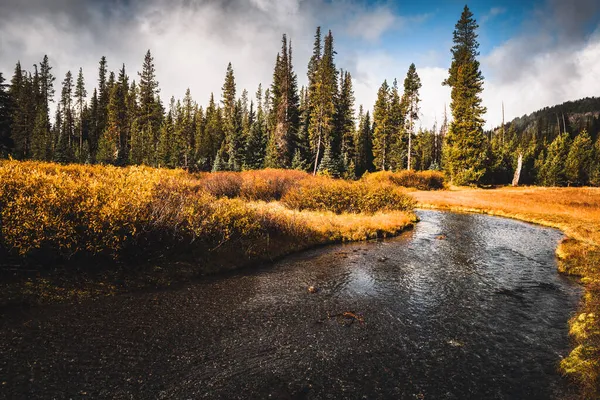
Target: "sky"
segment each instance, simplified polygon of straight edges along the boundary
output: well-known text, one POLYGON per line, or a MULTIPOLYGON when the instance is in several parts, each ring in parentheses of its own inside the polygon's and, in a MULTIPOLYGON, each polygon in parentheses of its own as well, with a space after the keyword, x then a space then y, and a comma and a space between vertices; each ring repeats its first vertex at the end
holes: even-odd
MULTIPOLYGON (((353 76, 357 110, 360 103, 368 110, 372 109, 379 87, 385 79, 390 83, 396 78, 401 86, 410 64, 414 62, 421 80, 421 125, 429 129, 435 122, 439 124, 450 101, 450 89, 441 85, 451 63, 452 31, 465 5, 465 0, 378 1, 361 0, 0 0, 0 70, 9 81, 18 59, 28 71, 47 54, 55 75, 57 92, 66 72, 70 70, 75 74, 81 66, 90 95, 96 83, 100 56, 107 56, 109 69, 116 71, 124 64, 131 79, 136 79, 147 49, 153 54, 163 102, 167 103, 171 96, 181 99, 188 87, 199 105, 206 105, 212 91, 219 98, 228 62, 232 62, 239 93, 245 88, 253 95, 261 82, 264 88, 271 83, 275 59, 281 45, 281 36, 284 32, 292 42, 294 67, 301 85, 306 84, 306 67, 312 50, 315 28, 333 32, 337 67, 349 71, 353 76)), ((507 121, 544 107, 589 96, 600 96, 600 0, 489 0, 467 2, 479 25, 480 61, 485 81, 483 101, 487 109, 486 128, 501 124, 503 102, 507 121)))

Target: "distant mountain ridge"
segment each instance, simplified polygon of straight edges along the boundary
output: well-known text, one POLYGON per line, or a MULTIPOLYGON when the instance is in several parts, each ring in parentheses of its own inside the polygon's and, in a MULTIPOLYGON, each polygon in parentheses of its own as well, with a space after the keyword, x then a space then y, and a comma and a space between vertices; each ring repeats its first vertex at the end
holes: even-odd
MULTIPOLYGON (((515 118, 511 121, 505 124, 505 130, 513 130, 521 142, 530 140, 535 137, 538 140, 545 140, 549 143, 560 133, 567 132, 573 137, 585 128, 595 141, 600 131, 600 97, 587 97, 579 100, 565 102, 561 104, 546 107, 530 114, 515 118)), ((502 130, 500 125, 488 133, 495 134, 502 130)))

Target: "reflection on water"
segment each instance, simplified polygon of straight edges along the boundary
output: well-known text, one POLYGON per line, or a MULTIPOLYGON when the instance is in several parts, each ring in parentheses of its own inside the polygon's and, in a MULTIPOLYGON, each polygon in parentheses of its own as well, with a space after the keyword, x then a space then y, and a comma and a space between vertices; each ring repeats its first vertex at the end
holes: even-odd
POLYGON ((3 321, 0 331, 0 353, 14 355, 0 363, 6 390, 28 397, 76 397, 81 390, 94 397, 207 398, 395 398, 453 399, 562 398, 571 390, 556 372, 556 365, 568 352, 567 321, 576 306, 581 289, 557 274, 553 251, 561 235, 557 231, 494 217, 423 211, 416 229, 396 239, 323 248, 293 256, 258 271, 245 271, 171 291, 113 298, 75 306, 49 307, 33 311, 26 326, 19 321, 3 321), (317 294, 307 293, 309 285, 318 288, 317 294))

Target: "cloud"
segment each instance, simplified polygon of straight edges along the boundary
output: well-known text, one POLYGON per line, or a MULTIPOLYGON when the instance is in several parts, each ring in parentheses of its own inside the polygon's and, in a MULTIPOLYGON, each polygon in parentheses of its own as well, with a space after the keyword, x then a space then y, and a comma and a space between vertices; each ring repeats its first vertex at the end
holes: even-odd
POLYGON ((380 38, 381 35, 401 22, 387 7, 377 7, 375 10, 355 16, 348 25, 346 32, 353 37, 359 37, 370 41, 374 41, 380 38))
POLYGON ((492 7, 489 12, 482 17, 480 21, 482 25, 486 23, 497 16, 501 15, 505 13, 506 13, 507 9, 503 7, 492 7))
POLYGON ((200 104, 206 103, 211 91, 218 97, 228 61, 233 63, 239 92, 245 87, 252 93, 261 81, 264 86, 270 84, 276 54, 280 49, 281 34, 286 33, 293 41, 296 67, 304 65, 312 49, 312 36, 319 21, 310 3, 299 0, 225 0, 221 1, 163 0, 57 0, 52 2, 41 0, 4 0, 7 4, 0 16, 0 69, 9 77, 18 59, 27 70, 41 60, 44 54, 48 54, 59 84, 67 70, 76 71, 81 65, 89 89, 96 85, 98 61, 102 55, 107 56, 109 68, 116 71, 124 62, 131 79, 136 79, 147 48, 152 50, 164 102, 171 96, 182 97, 188 86, 200 104))
POLYGON ((500 125, 501 120, 501 102, 505 103, 507 120, 532 112, 544 107, 588 96, 598 96, 600 92, 600 25, 598 18, 600 3, 594 0, 579 0, 568 2, 557 0, 550 0, 541 7, 535 10, 531 17, 527 20, 521 33, 497 47, 482 58, 482 69, 486 78, 484 96, 484 104, 488 107, 487 122, 489 127, 500 125))
MULTIPOLYGON (((356 104, 372 110, 378 89, 385 78, 391 83, 397 77, 400 87, 410 63, 415 62, 423 84, 421 91, 421 124, 427 128, 442 117, 444 104, 449 105, 449 89, 440 85, 447 74, 450 52, 441 52, 437 44, 424 44, 417 54, 405 52, 392 41, 387 41, 386 34, 428 22, 432 15, 397 15, 385 1, 374 7, 357 0, 4 0, 0 20, 0 70, 9 78, 17 60, 28 70, 47 53, 59 86, 67 70, 75 72, 82 67, 90 95, 96 83, 100 56, 107 56, 109 69, 116 71, 124 62, 131 79, 137 79, 146 49, 152 49, 163 101, 167 104, 171 96, 181 98, 189 86, 195 100, 205 106, 212 91, 219 99, 227 63, 232 61, 239 93, 245 88, 253 94, 260 82, 265 87, 270 86, 276 54, 280 49, 281 33, 287 33, 293 44, 295 69, 301 85, 306 83, 306 66, 312 50, 314 31, 319 24, 325 30, 331 28, 336 39, 337 66, 351 72, 355 80, 356 104)), ((567 100, 600 93, 600 33, 591 34, 600 6, 598 0, 577 0, 573 1, 547 0, 546 4, 534 10, 516 36, 481 56, 482 68, 486 81, 483 97, 488 110, 487 120, 490 127, 501 123, 501 101, 506 103, 507 119, 567 100)), ((493 7, 488 14, 490 18, 509 11, 493 7)))

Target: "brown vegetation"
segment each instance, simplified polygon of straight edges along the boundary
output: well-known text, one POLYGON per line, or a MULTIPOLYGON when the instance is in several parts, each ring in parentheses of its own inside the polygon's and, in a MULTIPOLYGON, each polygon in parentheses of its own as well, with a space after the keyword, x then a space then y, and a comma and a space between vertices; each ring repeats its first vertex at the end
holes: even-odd
MULTIPOLYGON (((412 225, 415 216, 409 211, 412 200, 397 189, 384 184, 381 188, 320 177, 316 178, 299 171, 266 170, 238 173, 190 174, 181 170, 154 169, 149 167, 65 166, 50 163, 3 161, 0 166, 0 258, 11 262, 1 262, 4 271, 9 263, 15 271, 53 267, 65 264, 80 271, 92 264, 103 264, 99 269, 116 267, 132 270, 135 264, 166 264, 184 261, 193 266, 191 275, 230 269, 269 259, 318 244, 391 236, 412 225), (337 207, 330 202, 307 207, 302 195, 311 196, 316 192, 333 193, 328 187, 340 189, 339 196, 350 197, 360 205, 356 207, 337 207), (288 195, 296 202, 272 202, 288 195)), ((26 287, 34 294, 51 290, 52 284, 38 277, 26 287)))
POLYGON ((561 371, 579 382, 584 390, 584 397, 596 399, 600 397, 600 188, 527 188, 504 188, 492 190, 465 188, 455 188, 442 192, 413 192, 420 207, 472 212, 477 212, 514 218, 560 229, 569 237, 560 243, 557 249, 560 272, 580 277, 586 291, 578 313, 570 322, 570 330, 575 346, 570 355, 561 362, 561 371))
POLYGON ((321 177, 302 181, 295 187, 286 193, 281 202, 290 208, 301 210, 330 211, 338 214, 343 213, 366 213, 371 214, 376 212, 398 210, 402 211, 411 210, 414 205, 414 200, 399 188, 387 183, 374 185, 359 181, 359 182, 336 180, 321 177))
POLYGON ((399 172, 381 171, 373 173, 368 173, 363 176, 362 180, 372 184, 390 183, 399 186, 409 188, 415 188, 419 190, 435 190, 444 189, 446 186, 445 176, 442 172, 436 171, 422 171, 404 170, 399 172))

